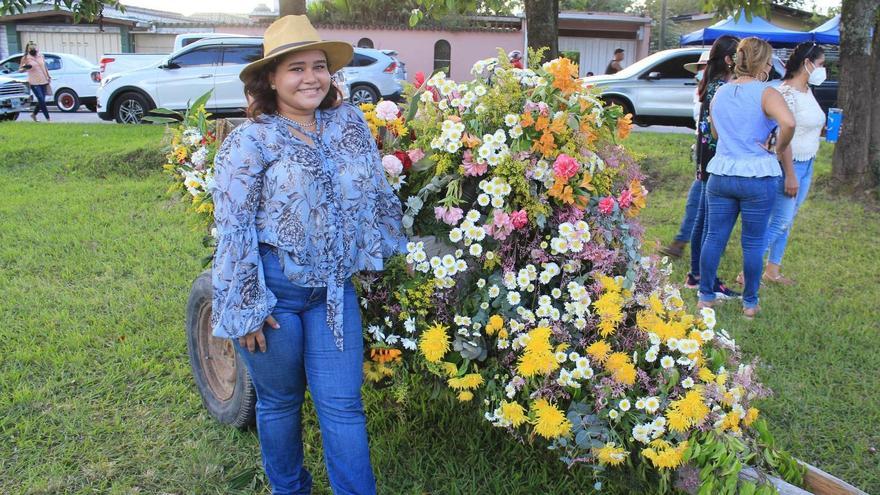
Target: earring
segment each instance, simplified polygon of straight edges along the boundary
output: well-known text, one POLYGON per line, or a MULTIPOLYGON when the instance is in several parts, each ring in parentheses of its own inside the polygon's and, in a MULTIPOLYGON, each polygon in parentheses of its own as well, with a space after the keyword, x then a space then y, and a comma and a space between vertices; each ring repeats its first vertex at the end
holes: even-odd
POLYGON ((272 83, 271 88, 272 90, 276 90, 276 86, 273 84, 272 83))

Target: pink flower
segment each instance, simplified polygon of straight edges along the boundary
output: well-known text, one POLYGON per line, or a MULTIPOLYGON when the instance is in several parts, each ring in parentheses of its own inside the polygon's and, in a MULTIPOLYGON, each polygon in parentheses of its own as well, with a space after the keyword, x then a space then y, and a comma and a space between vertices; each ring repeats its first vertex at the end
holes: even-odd
POLYGON ((403 163, 396 156, 392 155, 385 155, 382 159, 382 164, 387 174, 393 177, 399 176, 403 170, 403 163))
POLYGON ((379 103, 376 107, 376 116, 380 119, 386 121, 390 121, 396 119, 399 113, 399 110, 396 104, 392 101, 384 100, 379 103))
POLYGON ((512 224, 515 229, 520 229, 524 227, 528 224, 528 218, 527 214, 525 210, 519 210, 511 213, 510 217, 512 224))
POLYGON ((414 164, 415 163, 419 161, 425 157, 425 153, 420 149, 412 149, 414 150, 409 150, 407 153, 414 164))
POLYGON ((632 203, 632 195, 628 188, 619 195, 618 202, 621 208, 625 209, 630 207, 632 203))
POLYGON ((494 238, 498 240, 505 240, 513 230, 513 225, 510 216, 502 210, 495 210, 493 221, 491 224, 486 225, 486 231, 494 238))
POLYGON ((463 218, 463 210, 456 207, 450 207, 438 206, 434 208, 435 218, 449 225, 454 226, 463 218))
POLYGON ((478 163, 473 161, 473 154, 471 150, 465 150, 463 157, 463 161, 464 175, 469 176, 482 176, 488 171, 488 164, 484 163, 478 163))
POLYGON ((614 198, 609 196, 610 197, 606 197, 599 201, 598 208, 600 212, 605 215, 609 215, 613 212, 615 203, 614 198))
POLYGON ((553 165, 553 169, 556 176, 566 181, 575 176, 579 171, 579 165, 574 158, 566 154, 560 154, 555 161, 553 165))

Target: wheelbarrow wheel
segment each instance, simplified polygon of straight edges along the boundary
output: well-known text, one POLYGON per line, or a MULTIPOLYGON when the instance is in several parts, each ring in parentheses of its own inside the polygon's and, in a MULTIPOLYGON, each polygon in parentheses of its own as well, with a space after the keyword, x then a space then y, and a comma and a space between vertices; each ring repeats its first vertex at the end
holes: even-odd
POLYGON ((213 337, 211 326, 212 285, 210 270, 202 273, 193 283, 186 309, 186 326, 188 353, 194 379, 206 409, 220 423, 240 428, 247 428, 255 423, 255 411, 256 395, 244 362, 237 354, 231 340, 213 337))

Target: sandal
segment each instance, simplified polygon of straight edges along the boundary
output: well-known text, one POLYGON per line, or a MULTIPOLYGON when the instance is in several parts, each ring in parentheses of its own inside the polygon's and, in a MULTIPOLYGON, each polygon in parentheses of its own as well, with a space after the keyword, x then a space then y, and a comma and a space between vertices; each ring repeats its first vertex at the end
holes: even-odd
POLYGON ((760 310, 760 306, 756 306, 754 307, 748 308, 744 308, 743 311, 743 317, 747 320, 753 320, 760 310))
POLYGON ((794 280, 784 276, 784 275, 780 274, 776 276, 772 276, 765 272, 762 277, 762 279, 772 283, 780 284, 781 285, 790 286, 795 284, 794 280))

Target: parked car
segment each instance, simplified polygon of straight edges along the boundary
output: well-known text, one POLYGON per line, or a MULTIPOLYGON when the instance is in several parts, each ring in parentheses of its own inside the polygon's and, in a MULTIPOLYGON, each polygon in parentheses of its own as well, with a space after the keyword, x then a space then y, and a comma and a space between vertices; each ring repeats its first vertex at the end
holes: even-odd
MULTIPOLYGON (((155 65, 168 58, 169 53, 104 53, 99 60, 99 66, 102 77, 110 74, 138 69, 148 66, 155 65)), ((228 34, 224 33, 184 33, 176 36, 171 51, 173 53, 197 41, 209 38, 232 37, 240 37, 241 35, 228 34)))
MULTIPOLYGON (((247 105, 243 84, 238 77, 244 65, 262 57, 262 37, 239 36, 202 39, 187 46, 151 66, 122 73, 110 74, 104 78, 98 92, 98 116, 104 120, 115 120, 120 123, 138 123, 153 109, 159 107, 183 111, 200 96, 212 89, 212 95, 205 108, 212 114, 230 116, 244 116, 247 105)), ((337 73, 335 77, 345 97, 348 91, 344 76, 337 73)))
POLYGON ((342 69, 351 91, 350 102, 356 105, 364 103, 376 103, 380 98, 396 101, 400 100, 403 88, 400 82, 406 79, 405 66, 396 58, 396 52, 391 51, 394 55, 390 55, 381 50, 355 47, 352 61, 342 69))
POLYGON ((20 81, 6 76, 0 76, 0 121, 8 121, 17 119, 20 113, 31 111, 30 98, 30 93, 27 85, 20 81))
MULTIPOLYGON (((96 110, 95 98, 97 90, 100 84, 100 76, 98 67, 94 64, 81 57, 71 54, 51 52, 43 52, 46 66, 52 78, 51 85, 52 93, 48 94, 46 100, 47 104, 54 105, 63 112, 76 112, 81 105, 85 105, 91 112, 96 110)), ((0 61, 0 72, 16 80, 26 82, 27 74, 19 72, 22 53, 18 53, 0 61)))
MULTIPOLYGON (((684 64, 697 62, 701 54, 707 48, 699 47, 664 50, 653 54, 627 67, 615 74, 585 77, 584 81, 601 89, 601 94, 606 103, 620 105, 629 113, 633 114, 634 122, 643 125, 654 124, 675 125, 693 127, 693 95, 697 85, 694 74, 684 69, 684 64)), ((784 72, 784 66, 778 58, 774 57, 771 79, 779 79, 784 72)))

